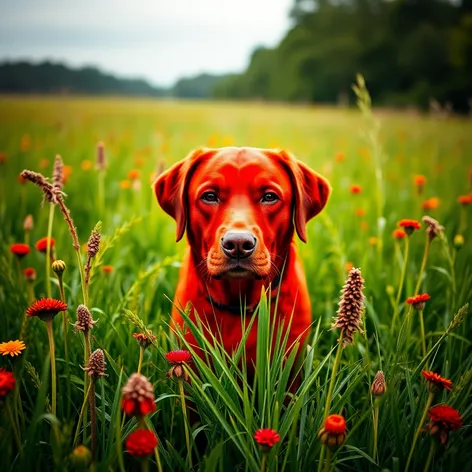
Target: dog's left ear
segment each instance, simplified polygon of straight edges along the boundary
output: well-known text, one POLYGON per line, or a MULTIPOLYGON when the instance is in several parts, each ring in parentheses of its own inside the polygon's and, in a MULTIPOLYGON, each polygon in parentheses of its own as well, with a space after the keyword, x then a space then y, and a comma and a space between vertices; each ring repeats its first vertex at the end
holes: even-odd
POLYGON ((306 223, 320 212, 325 206, 331 192, 331 187, 326 179, 311 169, 304 163, 294 158, 291 154, 284 150, 279 150, 274 152, 279 158, 291 178, 295 201, 294 216, 295 227, 299 237, 303 242, 307 242, 306 223))
POLYGON ((185 232, 187 221, 187 201, 186 194, 191 177, 197 166, 203 157, 217 151, 208 149, 198 148, 193 151, 184 159, 173 165, 170 169, 163 173, 154 181, 153 186, 155 194, 160 205, 166 213, 175 219, 177 224, 176 241, 179 241, 183 236, 185 232))

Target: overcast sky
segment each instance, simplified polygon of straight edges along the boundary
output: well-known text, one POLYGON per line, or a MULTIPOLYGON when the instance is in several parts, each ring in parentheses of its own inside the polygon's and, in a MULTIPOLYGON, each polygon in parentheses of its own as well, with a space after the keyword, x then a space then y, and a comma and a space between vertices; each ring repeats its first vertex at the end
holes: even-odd
POLYGON ((57 0, 0 0, 0 61, 15 59, 43 60, 47 58, 67 62, 71 66, 95 65, 106 71, 129 77, 142 77, 157 85, 171 85, 178 77, 205 72, 223 73, 243 70, 248 63, 251 51, 258 45, 274 46, 290 27, 289 11, 295 0, 57 0))

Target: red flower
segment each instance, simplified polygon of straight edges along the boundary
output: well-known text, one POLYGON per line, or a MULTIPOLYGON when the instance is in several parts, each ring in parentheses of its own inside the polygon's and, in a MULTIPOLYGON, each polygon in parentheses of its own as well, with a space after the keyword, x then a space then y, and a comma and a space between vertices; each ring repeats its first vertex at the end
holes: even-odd
POLYGON ((424 175, 416 175, 414 178, 414 183, 418 186, 422 186, 426 183, 427 179, 424 175))
POLYGON ((438 374, 431 371, 430 372, 426 371, 422 371, 423 376, 429 384, 430 391, 435 392, 439 392, 444 389, 451 390, 453 383, 451 380, 442 377, 438 374))
POLYGON ((454 431, 459 429, 463 426, 461 416, 457 410, 447 405, 438 405, 431 408, 428 412, 431 422, 427 427, 429 430, 431 435, 438 436, 443 445, 447 442, 449 431, 454 431))
POLYGON ((256 441, 261 447, 264 450, 268 452, 274 445, 280 441, 280 437, 276 430, 268 428, 262 428, 264 429, 259 429, 255 432, 254 437, 256 441))
POLYGON ((350 192, 353 194, 357 194, 361 193, 362 189, 362 187, 360 185, 354 184, 350 186, 350 192))
POLYGON ((132 180, 136 180, 140 178, 140 171, 138 170, 130 170, 128 173, 128 179, 132 180))
POLYGON ((154 448, 158 445, 158 441, 155 435, 152 431, 145 429, 140 428, 132 432, 127 438, 125 442, 125 446, 127 451, 130 455, 141 457, 147 456, 153 453, 154 448))
POLYGON ((165 356, 167 360, 170 364, 181 364, 185 362, 187 363, 191 361, 191 354, 189 351, 183 350, 175 350, 169 352, 165 354, 165 356))
POLYGON ((472 194, 467 195, 459 196, 457 199, 458 203, 462 204, 463 205, 468 205, 472 203, 472 194))
POLYGON ((423 202, 422 204, 422 208, 425 210, 432 210, 438 208, 439 204, 440 206, 440 202, 439 198, 435 197, 431 197, 423 202))
POLYGON ((335 414, 328 416, 325 421, 322 429, 318 432, 318 436, 321 442, 326 445, 330 448, 335 448, 343 443, 345 439, 346 435, 346 422, 343 416, 335 414))
POLYGON ((30 251, 29 245, 21 243, 17 243, 10 246, 10 251, 20 259, 27 255, 30 251))
POLYGON ((129 378, 122 391, 122 407, 125 413, 135 416, 145 416, 154 411, 155 409, 153 386, 146 377, 138 373, 134 373, 129 378))
POLYGON ((423 310, 426 302, 432 298, 426 293, 423 294, 420 294, 413 297, 409 297, 406 301, 407 304, 413 305, 413 307, 419 310, 423 310))
POLYGON ((406 232, 400 229, 395 229, 392 234, 396 239, 402 239, 406 237, 407 236, 406 232))
POLYGON ((30 317, 37 316, 44 321, 51 319, 55 316, 60 312, 67 310, 67 304, 66 304, 59 300, 48 298, 43 298, 36 301, 26 310, 26 315, 30 317))
POLYGON ((42 253, 46 253, 47 251, 48 241, 51 248, 51 249, 55 246, 55 242, 54 238, 43 237, 36 242, 35 246, 38 251, 42 253))
POLYGON ((110 265, 104 265, 102 268, 103 272, 107 273, 107 274, 111 273, 114 269, 114 267, 110 265))
POLYGON ((34 281, 36 278, 36 272, 34 268, 25 268, 24 271, 24 275, 27 281, 34 281))
POLYGON ((414 230, 418 230, 421 228, 421 224, 418 221, 409 219, 403 219, 399 221, 398 226, 402 227, 404 228, 407 235, 411 235, 414 231, 414 230))
POLYGON ((136 340, 138 342, 139 346, 144 348, 145 349, 150 345, 156 340, 156 336, 154 336, 150 330, 148 331, 149 335, 149 336, 145 333, 134 333, 133 336, 136 340))
POLYGON ((12 372, 10 372, 0 368, 0 398, 6 396, 9 392, 13 390, 15 386, 16 380, 12 372))

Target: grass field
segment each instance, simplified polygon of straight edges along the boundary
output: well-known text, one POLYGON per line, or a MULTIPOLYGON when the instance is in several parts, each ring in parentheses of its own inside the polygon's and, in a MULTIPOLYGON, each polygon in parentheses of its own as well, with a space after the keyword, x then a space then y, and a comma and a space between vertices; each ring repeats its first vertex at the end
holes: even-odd
POLYGON ((47 202, 42 206, 41 188, 17 178, 24 168, 52 176, 55 155, 61 155, 65 165, 64 198, 78 231, 82 265, 87 257, 85 245, 96 223, 102 221, 100 252, 92 259, 92 273, 86 303, 97 322, 90 333, 91 349, 105 351, 107 375, 94 382, 97 440, 93 470, 246 471, 344 470, 349 471, 404 470, 413 445, 409 470, 466 471, 472 461, 472 320, 464 314, 472 293, 471 199, 456 200, 472 192, 472 121, 458 118, 440 119, 382 111, 373 116, 358 110, 255 104, 238 104, 54 97, 22 98, 1 97, 0 102, 0 343, 22 339, 27 347, 17 356, 2 355, 0 365, 16 377, 16 387, 8 393, 0 379, 0 462, 2 470, 88 470, 88 455, 80 445, 91 447, 91 414, 84 406, 84 335, 73 331, 77 308, 84 300, 78 261, 64 216, 47 202), (308 225, 308 244, 299 244, 311 295, 314 325, 309 349, 303 355, 303 381, 290 402, 286 398, 287 368, 282 368, 283 342, 275 350, 271 363, 268 354, 271 329, 267 299, 263 299, 257 315, 261 346, 254 385, 248 382, 236 359, 224 355, 219 346, 205 345, 213 362, 213 370, 196 359, 191 384, 165 377, 169 367, 164 354, 178 348, 189 349, 170 333, 167 325, 185 242, 175 243, 175 222, 160 209, 151 190, 152 177, 200 145, 217 146, 285 147, 328 179, 334 189, 327 208, 308 225), (129 376, 137 371, 140 349, 133 335, 145 328, 156 334, 156 342, 145 350, 141 370, 153 385, 156 410, 138 424, 154 431, 160 443, 147 460, 131 457, 123 443, 139 422, 121 411, 121 391, 129 376), (58 395, 54 403, 47 323, 25 316, 26 309, 39 297, 61 298, 58 279, 34 244, 47 235, 51 221, 55 258, 65 261, 64 296, 68 309, 53 320, 58 395), (329 330, 337 310, 339 295, 351 266, 360 268, 365 282, 364 334, 355 334, 354 342, 337 355, 338 330, 329 330), (424 407, 446 403, 460 412, 463 427, 450 432, 445 446, 431 436, 424 407), (428 238, 424 225, 407 238, 397 239, 392 234, 401 218, 419 220, 427 213, 446 228, 431 244, 424 271, 421 267, 428 238), (322 445, 317 435, 328 412, 342 414, 348 426, 344 443, 332 451, 322 445), (281 439, 268 453, 259 448, 253 436, 258 427, 277 429, 281 439), (429 384, 421 374, 426 368, 454 382, 452 388, 428 394, 429 384), (385 372, 386 394, 374 398, 370 391, 376 371, 385 372), (420 292, 432 296, 421 313, 404 302, 420 292), (106 171, 96 170, 97 142, 105 143, 106 171), (30 245, 30 253, 21 259, 10 252, 13 244, 26 242, 30 245), (188 409, 197 409, 200 423, 188 424, 188 409), (34 282, 24 277, 24 268, 36 269, 34 282), (25 216, 33 215, 33 228, 25 232, 25 216), (418 175, 427 179, 420 187, 418 175), (424 318, 424 337, 419 323, 424 318), (328 392, 332 378, 334 391, 328 392))

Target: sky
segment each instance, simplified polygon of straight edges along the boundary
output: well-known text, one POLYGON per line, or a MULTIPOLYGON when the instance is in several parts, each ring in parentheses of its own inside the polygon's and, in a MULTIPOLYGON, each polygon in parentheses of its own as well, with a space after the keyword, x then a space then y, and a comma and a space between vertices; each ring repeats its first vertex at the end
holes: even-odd
POLYGON ((248 63, 252 50, 259 45, 274 46, 279 42, 290 27, 289 11, 295 0, 70 0, 0 0, 0 62, 7 60, 28 59, 36 62, 46 59, 64 62, 71 66, 92 65, 121 77, 141 77, 155 85, 170 86, 180 77, 194 75, 203 72, 218 73, 237 72, 244 70, 248 63))

